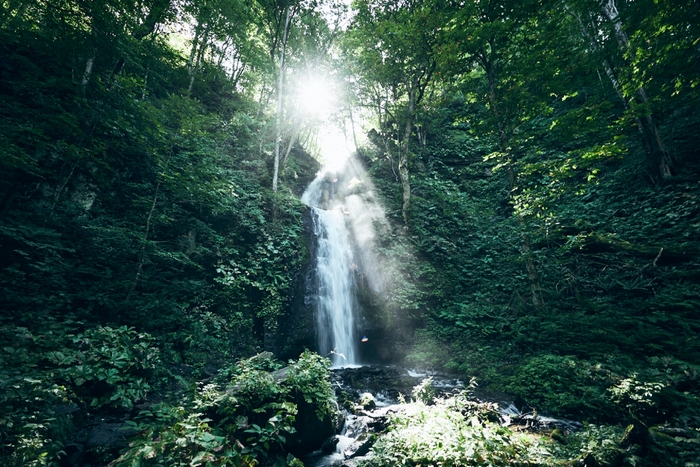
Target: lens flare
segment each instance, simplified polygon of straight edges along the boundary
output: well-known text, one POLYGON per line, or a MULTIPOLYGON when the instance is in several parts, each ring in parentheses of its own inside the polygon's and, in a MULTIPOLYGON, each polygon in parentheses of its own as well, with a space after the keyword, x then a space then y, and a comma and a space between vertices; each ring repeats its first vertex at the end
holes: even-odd
POLYGON ((298 109, 304 116, 314 118, 327 119, 333 110, 337 100, 336 96, 335 87, 332 81, 323 77, 308 76, 302 78, 296 87, 296 105, 298 109))

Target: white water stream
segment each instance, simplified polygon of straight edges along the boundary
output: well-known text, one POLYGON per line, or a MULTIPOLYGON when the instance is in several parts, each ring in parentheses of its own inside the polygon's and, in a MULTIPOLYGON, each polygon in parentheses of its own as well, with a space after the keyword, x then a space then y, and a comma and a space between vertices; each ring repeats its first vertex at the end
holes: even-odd
POLYGON ((358 365, 358 343, 360 338, 357 334, 355 323, 356 306, 354 295, 353 256, 344 207, 329 200, 329 184, 327 173, 322 171, 309 186, 301 199, 312 208, 315 235, 317 240, 316 257, 316 274, 318 285, 316 318, 319 353, 330 357, 334 368, 358 365))

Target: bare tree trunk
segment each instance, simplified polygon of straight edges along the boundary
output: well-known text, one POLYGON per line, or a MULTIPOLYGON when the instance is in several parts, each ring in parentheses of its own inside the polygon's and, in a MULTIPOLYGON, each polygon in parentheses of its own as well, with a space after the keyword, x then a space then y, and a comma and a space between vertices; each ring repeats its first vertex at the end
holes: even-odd
POLYGON ((398 166, 402 189, 402 215, 404 220, 404 224, 408 226, 409 213, 411 192, 408 162, 410 151, 410 141, 411 137, 416 104, 416 86, 413 82, 408 91, 409 100, 406 115, 406 122, 403 141, 399 148, 399 162, 398 166))
MULTIPOLYGON (((505 161, 510 191, 511 193, 516 185, 517 178, 510 152, 508 145, 509 138, 499 108, 496 92, 494 63, 492 57, 486 55, 490 52, 483 52, 480 58, 482 66, 485 68, 489 84, 488 97, 491 111, 497 123, 498 133, 499 149, 506 159, 505 161)), ((541 283, 538 272, 533 259, 529 236, 524 230, 522 236, 522 250, 531 291, 531 297, 533 306, 539 310, 544 309, 544 302, 542 296, 542 292, 541 283)), ((524 220, 522 215, 515 213, 518 223, 521 228, 524 226, 524 220)), ((493 50, 493 43, 490 49, 493 50)))
POLYGON ((284 86, 284 71, 286 50, 289 28, 291 17, 291 8, 287 7, 286 17, 281 47, 277 102, 276 115, 276 134, 275 145, 274 168, 272 188, 275 193, 278 188, 278 184, 280 164, 280 153, 282 126, 282 109, 284 86))
POLYGON ((209 32, 212 24, 208 23, 201 41, 195 62, 191 73, 190 80, 188 88, 188 94, 190 94, 192 90, 195 78, 200 69, 204 59, 204 55, 209 41, 209 32))
MULTIPOLYGON (((496 94, 495 73, 493 61, 492 57, 487 57, 485 52, 481 57, 482 65, 485 69, 487 75, 489 86, 488 90, 489 106, 497 125, 498 133, 499 149, 506 159, 505 163, 507 172, 510 191, 515 187, 515 173, 512 164, 510 153, 508 146, 508 137, 504 123, 500 113, 496 94)), ((491 46, 493 50, 493 42, 491 46)))
MULTIPOLYGON (((143 236, 139 253, 139 259, 136 273, 128 292, 122 305, 122 307, 128 303, 140 279, 143 272, 143 267, 145 263, 145 257, 147 242, 150 232, 151 224, 156 205, 158 200, 160 187, 162 183, 162 176, 156 185, 154 194, 147 218, 143 236)), ((164 174, 167 169, 170 160, 172 156, 172 147, 166 160, 161 174, 164 174)), ((117 311, 117 321, 119 321, 119 315, 117 311)))
POLYGON ((49 211, 52 212, 57 204, 65 188, 71 179, 74 173, 76 166, 77 165, 73 164, 68 174, 64 180, 54 191, 53 202, 49 211))
POLYGON ((201 32, 201 24, 198 24, 195 28, 195 33, 194 37, 192 41, 192 45, 190 53, 188 60, 188 69, 190 74, 192 74, 194 67, 194 60, 196 56, 199 40, 201 32))
POLYGON ((290 138, 285 151, 283 157, 281 161, 281 166, 284 166, 294 145, 301 130, 302 124, 300 119, 295 125, 291 133, 290 138))
POLYGON ((231 81, 234 88, 236 87, 246 69, 246 65, 241 61, 242 55, 239 51, 236 51, 232 57, 231 81))
MULTIPOLYGON (((651 159, 651 161, 661 178, 667 178, 672 176, 674 171, 674 163, 662 139, 652 115, 650 108, 642 118, 635 116, 636 120, 644 139, 644 144, 651 159)), ((629 39, 623 28, 615 2, 615 0, 609 0, 601 6, 603 11, 608 20, 612 23, 617 41, 621 49, 626 50, 630 47, 629 39)), ((635 92, 637 101, 643 106, 648 108, 649 102, 644 86, 640 86, 635 92)))
MULTIPOLYGON (((652 114, 649 110, 644 112, 644 116, 639 116, 636 112, 632 112, 634 120, 640 134, 642 144, 655 174, 655 178, 665 179, 672 176, 674 172, 674 162, 659 132, 652 114)), ((630 45, 628 37, 623 28, 616 5, 614 0, 607 0, 601 6, 603 14, 612 24, 619 47, 623 50, 628 49, 630 45)), ((628 99, 609 61, 603 57, 602 62, 603 67, 615 90, 627 110, 631 108, 632 99, 628 99)), ((566 11, 576 19, 579 24, 582 35, 586 38, 593 49, 600 53, 601 49, 591 29, 596 29, 596 24, 586 25, 580 15, 565 6, 566 11)), ((635 99, 642 107, 649 108, 649 101, 644 87, 640 86, 635 92, 635 99)))
POLYGON ((142 101, 146 99, 147 95, 147 89, 149 73, 149 66, 147 66, 144 78, 144 82, 143 86, 141 99, 142 101))
POLYGON ((86 60, 86 65, 81 81, 81 93, 83 97, 86 97, 87 87, 90 81, 91 77, 97 50, 93 46, 92 55, 86 60))
POLYGON ((194 80, 200 66, 200 61, 202 60, 208 37, 210 26, 209 21, 202 32, 202 22, 200 20, 195 28, 195 32, 188 62, 188 69, 190 76, 190 81, 188 87, 188 95, 192 91, 194 80))

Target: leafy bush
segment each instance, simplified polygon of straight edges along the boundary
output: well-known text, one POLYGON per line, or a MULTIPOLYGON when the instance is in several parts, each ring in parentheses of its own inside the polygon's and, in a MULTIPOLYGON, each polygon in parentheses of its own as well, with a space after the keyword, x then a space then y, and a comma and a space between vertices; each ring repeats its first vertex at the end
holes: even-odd
POLYGON ((629 377, 624 379, 609 389, 613 401, 626 409, 635 419, 639 414, 657 405, 657 398, 660 392, 664 389, 665 385, 659 382, 646 382, 640 381, 637 374, 634 374, 629 377))
POLYGON ((280 364, 265 353, 246 360, 242 360, 219 376, 215 382, 199 386, 192 398, 181 405, 159 404, 142 411, 132 426, 141 433, 112 465, 116 466, 151 465, 185 466, 216 465, 254 466, 259 464, 280 466, 298 463, 288 452, 295 441, 291 438, 296 432, 298 405, 302 401, 310 406, 312 416, 327 419, 333 412, 333 392, 330 385, 329 360, 307 351, 288 367, 275 373, 267 371, 279 368, 280 364))
POLYGON ((296 362, 290 361, 291 364, 286 378, 282 382, 283 386, 287 387, 298 402, 300 397, 305 403, 314 407, 314 411, 319 421, 336 415, 335 395, 330 380, 330 360, 306 349, 296 362))
POLYGON ((423 379, 421 383, 415 386, 412 390, 412 399, 417 402, 419 401, 424 404, 429 405, 433 403, 435 396, 435 390, 433 386, 433 380, 432 376, 423 379))
MULTIPOLYGON (((239 418, 232 424, 235 429, 222 429, 226 423, 214 424, 200 412, 191 412, 182 407, 177 407, 161 404, 141 412, 136 422, 130 422, 131 426, 141 433, 121 456, 109 465, 114 467, 139 465, 148 466, 197 466, 201 465, 222 466, 226 465, 241 466, 254 466, 265 462, 271 458, 274 465, 286 465, 287 458, 281 454, 281 447, 287 440, 282 433, 295 431, 290 425, 294 420, 294 406, 290 405, 268 420, 266 425, 262 427, 256 424, 248 425, 243 417, 239 418)), ((199 394, 199 408, 207 406, 212 402, 202 404, 201 393, 199 394)))
POLYGON ((77 396, 86 400, 90 406, 97 408, 105 406, 118 407, 129 409, 133 407, 135 401, 143 399, 151 388, 147 380, 160 362, 158 349, 154 345, 155 339, 147 333, 139 333, 133 328, 123 326, 119 328, 103 327, 93 329, 68 337, 73 347, 58 351, 50 351, 47 356, 59 369, 57 373, 58 378, 73 386, 77 396))
POLYGON ((553 355, 545 355, 532 358, 520 367, 511 382, 506 388, 513 395, 523 398, 530 405, 538 410, 550 411, 556 415, 574 417, 607 416, 613 418, 615 413, 614 407, 606 396, 605 372, 598 366, 581 361, 574 357, 565 357, 553 355))
POLYGON ((63 445, 74 433, 74 414, 82 415, 87 406, 94 410, 108 407, 113 408, 131 409, 136 401, 144 398, 151 389, 150 379, 159 362, 159 355, 152 336, 124 326, 119 328, 101 327, 73 334, 61 334, 53 330, 53 323, 48 322, 44 334, 33 334, 27 328, 7 327, 0 330, 0 337, 6 345, 2 348, 3 365, 0 369, 0 430, 2 434, 0 460, 8 465, 44 465, 55 460, 63 445))
POLYGON ((544 461, 548 455, 546 443, 530 435, 514 433, 509 429, 487 421, 479 415, 483 409, 479 404, 467 405, 456 399, 437 399, 434 406, 427 406, 423 403, 402 405, 402 410, 391 416, 388 432, 379 438, 373 448, 374 455, 370 464, 378 467, 402 465, 437 465, 450 466, 469 465, 498 466, 529 465, 544 461))

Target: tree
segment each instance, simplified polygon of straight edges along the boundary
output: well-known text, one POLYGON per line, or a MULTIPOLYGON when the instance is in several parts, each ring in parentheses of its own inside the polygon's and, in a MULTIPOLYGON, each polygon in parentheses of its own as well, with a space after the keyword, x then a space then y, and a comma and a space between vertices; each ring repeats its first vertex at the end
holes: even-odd
POLYGON ((293 25, 293 20, 304 11, 312 11, 316 5, 315 0, 306 1, 302 0, 258 0, 258 13, 259 26, 264 34, 270 59, 277 76, 277 87, 274 162, 272 185, 272 190, 277 192, 280 167, 280 158, 282 141, 283 107, 285 92, 285 77, 288 41, 290 33, 290 29, 293 25))
MULTIPOLYGON (((516 66, 509 62, 514 61, 523 66, 522 56, 527 56, 528 29, 537 1, 515 2, 507 0, 494 0, 486 2, 473 2, 461 9, 455 18, 455 28, 451 30, 451 38, 456 47, 457 56, 463 62, 462 71, 469 73, 471 66, 476 65, 485 75, 486 85, 484 98, 491 114, 492 128, 495 132, 498 149, 497 156, 508 173, 509 197, 517 190, 518 179, 512 140, 516 127, 531 117, 537 105, 528 105, 527 101, 532 100, 528 93, 528 88, 516 66)), ((531 287, 532 303, 537 308, 543 307, 540 279, 533 259, 528 233, 522 232, 522 250, 531 287)), ((522 214, 516 212, 520 225, 524 223, 522 214)))
POLYGON ((582 34, 588 41, 593 51, 600 55, 603 68, 617 94, 634 120, 638 130, 643 147, 648 157, 652 178, 658 180, 671 177, 676 171, 673 159, 658 129, 651 100, 643 84, 634 78, 634 72, 629 59, 631 52, 630 39, 623 23, 623 18, 619 11, 615 0, 606 0, 593 3, 573 4, 564 3, 564 8, 577 20, 582 34), (601 36, 600 31, 606 32, 601 36))
POLYGON ((401 2, 386 1, 372 2, 362 0, 353 4, 356 11, 349 34, 348 45, 354 55, 358 71, 365 78, 360 82, 361 92, 376 106, 381 130, 386 138, 392 138, 398 143, 396 147, 399 173, 402 189, 402 213, 404 224, 408 224, 411 193, 410 174, 409 167, 413 158, 411 143, 417 109, 435 75, 438 63, 437 56, 444 41, 443 27, 447 21, 448 5, 441 2, 409 0, 401 2))

